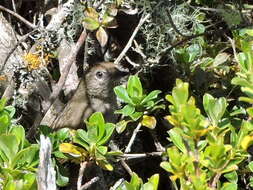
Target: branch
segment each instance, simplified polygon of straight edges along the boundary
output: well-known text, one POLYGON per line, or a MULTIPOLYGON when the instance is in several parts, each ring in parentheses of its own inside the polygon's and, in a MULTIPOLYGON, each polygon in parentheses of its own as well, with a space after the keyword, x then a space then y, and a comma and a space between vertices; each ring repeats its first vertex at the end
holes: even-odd
POLYGON ((123 154, 121 157, 125 160, 135 159, 142 158, 152 157, 157 156, 161 156, 163 152, 151 152, 149 153, 132 154, 123 154))
POLYGON ((125 153, 129 153, 131 151, 131 147, 133 144, 137 134, 139 131, 142 125, 141 124, 140 122, 138 125, 133 132, 133 133, 127 146, 125 150, 125 153))
POLYGON ((85 190, 89 188, 92 184, 96 183, 99 179, 99 177, 95 177, 93 178, 88 182, 81 186, 80 190, 85 190))
POLYGON ((147 16, 142 16, 142 17, 139 22, 133 33, 128 42, 123 50, 114 62, 115 64, 119 64, 119 63, 125 55, 129 49, 132 45, 132 43, 136 35, 140 28, 144 23, 150 16, 150 14, 145 15, 147 16))
POLYGON ((8 9, 0 5, 0 10, 7 12, 15 17, 24 23, 30 28, 35 29, 36 27, 36 26, 27 20, 26 19, 15 12, 8 9))
POLYGON ((83 175, 87 165, 87 162, 82 162, 81 164, 80 162, 80 166, 79 173, 77 183, 77 190, 81 190, 83 175))

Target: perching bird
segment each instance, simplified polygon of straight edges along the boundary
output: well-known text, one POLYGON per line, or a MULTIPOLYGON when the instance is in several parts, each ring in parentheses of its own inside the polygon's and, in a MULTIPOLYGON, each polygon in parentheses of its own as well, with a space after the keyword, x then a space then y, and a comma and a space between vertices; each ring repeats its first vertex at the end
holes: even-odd
POLYGON ((97 112, 102 112, 104 116, 106 122, 115 122, 116 116, 112 113, 117 109, 117 105, 116 96, 113 91, 113 88, 118 85, 120 81, 127 73, 119 70, 113 63, 109 62, 101 62, 91 67, 86 73, 84 78, 80 82, 74 95, 54 122, 52 126, 53 129, 57 129, 65 127, 75 129, 82 127, 84 123, 84 120, 88 118, 92 113, 97 112))

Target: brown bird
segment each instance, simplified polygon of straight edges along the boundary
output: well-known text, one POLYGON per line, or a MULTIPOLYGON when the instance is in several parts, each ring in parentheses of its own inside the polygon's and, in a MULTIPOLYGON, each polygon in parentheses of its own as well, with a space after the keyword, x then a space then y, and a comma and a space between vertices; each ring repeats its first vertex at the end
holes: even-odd
POLYGON ((92 113, 97 112, 102 112, 107 123, 108 122, 116 122, 116 117, 113 113, 118 107, 116 99, 116 96, 113 91, 113 88, 119 84, 122 77, 126 76, 127 73, 119 70, 113 63, 109 62, 101 62, 91 67, 86 73, 84 78, 80 82, 74 95, 54 122, 52 126, 53 129, 57 129, 66 127, 74 129, 81 128, 84 124, 84 120, 88 118, 92 113))

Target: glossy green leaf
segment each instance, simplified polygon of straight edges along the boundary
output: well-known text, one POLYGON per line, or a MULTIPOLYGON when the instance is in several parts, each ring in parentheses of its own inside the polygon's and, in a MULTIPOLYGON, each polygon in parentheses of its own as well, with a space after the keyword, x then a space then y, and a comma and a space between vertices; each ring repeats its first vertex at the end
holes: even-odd
POLYGON ((143 113, 144 112, 134 112, 134 113, 130 115, 131 119, 135 121, 136 121, 142 117, 143 113))
POLYGON ((141 104, 144 104, 154 99, 156 99, 161 92, 160 90, 155 90, 151 92, 141 101, 141 104))
POLYGON ((187 150, 183 142, 182 136, 180 134, 180 129, 176 128, 172 128, 174 129, 171 129, 168 133, 170 137, 171 140, 176 147, 181 151, 186 154, 187 152, 187 150))
POLYGON ((7 99, 5 98, 1 98, 0 101, 0 112, 3 111, 7 102, 7 99))
POLYGON ((121 120, 121 121, 116 124, 116 130, 118 134, 119 132, 119 134, 123 132, 124 132, 125 128, 126 130, 127 125, 130 121, 121 120))
POLYGON ((115 125, 111 123, 106 123, 105 126, 105 134, 103 138, 97 142, 97 145, 102 145, 108 142, 108 141, 112 135, 114 131, 115 127, 115 125))
POLYGON ((216 99, 217 98, 213 98, 210 94, 205 94, 203 98, 203 104, 205 111, 207 114, 210 120, 212 121, 213 125, 217 125, 220 120, 224 114, 226 109, 227 105, 226 99, 224 97, 216 99))
POLYGON ((176 87, 173 88, 172 93, 173 101, 176 107, 180 106, 178 105, 186 104, 186 103, 188 99, 188 92, 189 84, 187 83, 185 83, 179 79, 177 79, 176 82, 176 87))
POLYGON ((224 176, 229 182, 234 183, 236 184, 238 181, 238 176, 236 171, 235 171, 228 173, 224 174, 224 176))
POLYGON ((238 187, 237 184, 233 183, 224 183, 221 188, 220 190, 237 190, 238 187))
POLYGON ((136 97, 141 98, 143 95, 143 90, 141 82, 139 78, 140 77, 138 77, 134 75, 133 75, 129 77, 127 85, 127 91, 130 97, 136 97))
POLYGON ((7 112, 4 112, 0 113, 0 134, 6 133, 6 130, 7 132, 9 125, 10 127, 11 121, 10 123, 10 118, 9 114, 5 113, 7 112))
POLYGON ((124 116, 128 116, 134 113, 135 109, 136 108, 130 105, 125 105, 121 110, 117 110, 113 113, 118 114, 122 114, 124 116))
POLYGON ((118 86, 114 88, 114 91, 118 98, 122 100, 124 102, 129 104, 134 105, 133 101, 132 100, 129 96, 127 90, 122 86, 118 86))
POLYGON ((18 151, 19 144, 18 143, 18 138, 17 140, 16 136, 12 135, 1 135, 0 138, 0 152, 4 154, 8 160, 5 161, 10 161, 14 158, 18 151))

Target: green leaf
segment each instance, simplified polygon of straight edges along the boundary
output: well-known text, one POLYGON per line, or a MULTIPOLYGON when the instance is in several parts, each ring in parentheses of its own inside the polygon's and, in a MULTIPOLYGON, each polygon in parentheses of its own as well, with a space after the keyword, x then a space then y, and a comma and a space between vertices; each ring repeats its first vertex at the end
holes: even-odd
POLYGON ((63 175, 62 176, 61 170, 57 164, 55 164, 56 172, 56 182, 58 186, 62 187, 66 186, 69 182, 69 178, 63 175))
MULTIPOLYGON (((158 189, 159 179, 159 174, 153 174, 155 175, 151 176, 149 180, 147 181, 152 184, 152 189, 150 190, 157 190, 158 189)), ((146 190, 145 187, 144 189, 146 190)))
POLYGON ((3 111, 7 102, 7 99, 6 98, 2 98, 1 100, 0 98, 0 112, 3 111))
POLYGON ((143 113, 144 112, 134 112, 134 113, 130 115, 131 119, 135 121, 136 121, 142 117, 143 113))
POLYGON ((141 98, 143 95, 143 90, 142 85, 140 81, 139 77, 138 77, 134 75, 133 75, 129 77, 127 85, 127 91, 130 97, 136 97, 141 98))
MULTIPOLYGON (((172 93, 173 101, 177 107, 180 105, 186 104, 188 99, 188 92, 189 84, 187 83, 182 82, 180 79, 177 79, 176 82, 176 87, 173 88, 172 93)), ((169 98, 168 96, 167 98, 169 98)))
POLYGON ((16 111, 15 107, 11 106, 7 106, 3 109, 6 110, 9 114, 12 119, 13 117, 14 116, 16 111))
POLYGON ((159 90, 155 90, 151 92, 141 101, 141 103, 142 105, 156 98, 157 98, 157 96, 162 92, 159 90))
POLYGON ((89 17, 85 17, 83 21, 83 24, 86 29, 92 31, 97 30, 99 28, 100 24, 97 20, 94 19, 89 17))
POLYGON ((130 105, 125 105, 121 110, 117 110, 113 113, 117 114, 121 114, 125 117, 130 115, 134 113, 135 109, 136 108, 130 105))
POLYGON ((238 187, 237 184, 233 183, 223 183, 223 185, 221 189, 219 190, 237 190, 238 187))
POLYGON ((111 123, 106 123, 105 126, 105 134, 103 138, 97 142, 97 145, 102 145, 106 143, 107 143, 107 142, 110 138, 114 131, 115 127, 115 125, 111 123))
POLYGON ((172 168, 172 167, 170 163, 166 161, 162 162, 161 162, 160 166, 165 170, 168 172, 169 172, 173 173, 174 171, 172 168))
POLYGON ((17 137, 13 135, 1 135, 0 138, 0 152, 2 152, 6 157, 8 162, 12 161, 13 159, 17 153, 18 152, 18 148, 19 146, 17 137))
POLYGON ((238 176, 236 171, 231 171, 233 172, 226 173, 224 176, 229 182, 234 183, 236 184, 238 181, 238 176))
POLYGON ((18 166, 21 165, 28 167, 34 167, 38 165, 39 161, 39 148, 38 144, 35 144, 23 149, 17 153, 13 159, 12 164, 12 166, 13 168, 18 166))
POLYGON ((129 96, 127 90, 122 86, 118 86, 114 88, 114 91, 118 98, 122 100, 123 102, 133 105, 135 105, 132 100, 129 96))
POLYGON ((125 128, 126 130, 127 125, 130 121, 121 120, 121 121, 116 124, 116 130, 118 134, 119 132, 119 134, 123 132, 124 132, 125 128))
POLYGON ((183 140, 180 134, 180 129, 176 128, 171 129, 169 132, 168 132, 170 136, 170 138, 174 145, 181 151, 186 154, 187 152, 187 150, 183 142, 183 140))
POLYGON ((5 113, 7 112, 4 112, 0 113, 0 134, 6 133, 6 130, 7 132, 9 125, 10 127, 11 121, 10 123, 10 118, 9 114, 5 113))
POLYGON ((98 146, 97 149, 98 150, 100 154, 105 155, 106 155, 107 151, 108 153, 108 148, 105 146, 98 146))
POLYGON ((203 104, 205 111, 207 114, 210 120, 212 121, 213 125, 217 126, 218 123, 224 114, 226 109, 227 105, 226 99, 224 97, 216 99, 217 98, 213 98, 210 94, 205 94, 203 98, 203 104))
POLYGON ((95 131, 95 126, 99 127, 98 128, 98 130, 96 136, 96 140, 99 141, 104 136, 105 130, 105 123, 104 118, 101 112, 95 112, 97 113, 93 113, 89 118, 89 124, 86 126, 89 127, 88 130, 90 129, 90 127, 94 128, 95 131))
POLYGON ((79 144, 85 148, 87 151, 89 148, 90 140, 89 140, 87 132, 82 129, 78 129, 74 138, 74 142, 79 144))
POLYGON ((249 168, 252 173, 253 171, 253 161, 251 161, 248 165, 249 168))
POLYGON ((15 126, 10 130, 10 134, 12 134, 16 136, 19 142, 17 143, 20 144, 20 147, 18 148, 22 149, 25 141, 25 132, 24 128, 20 125, 16 126, 15 126))

